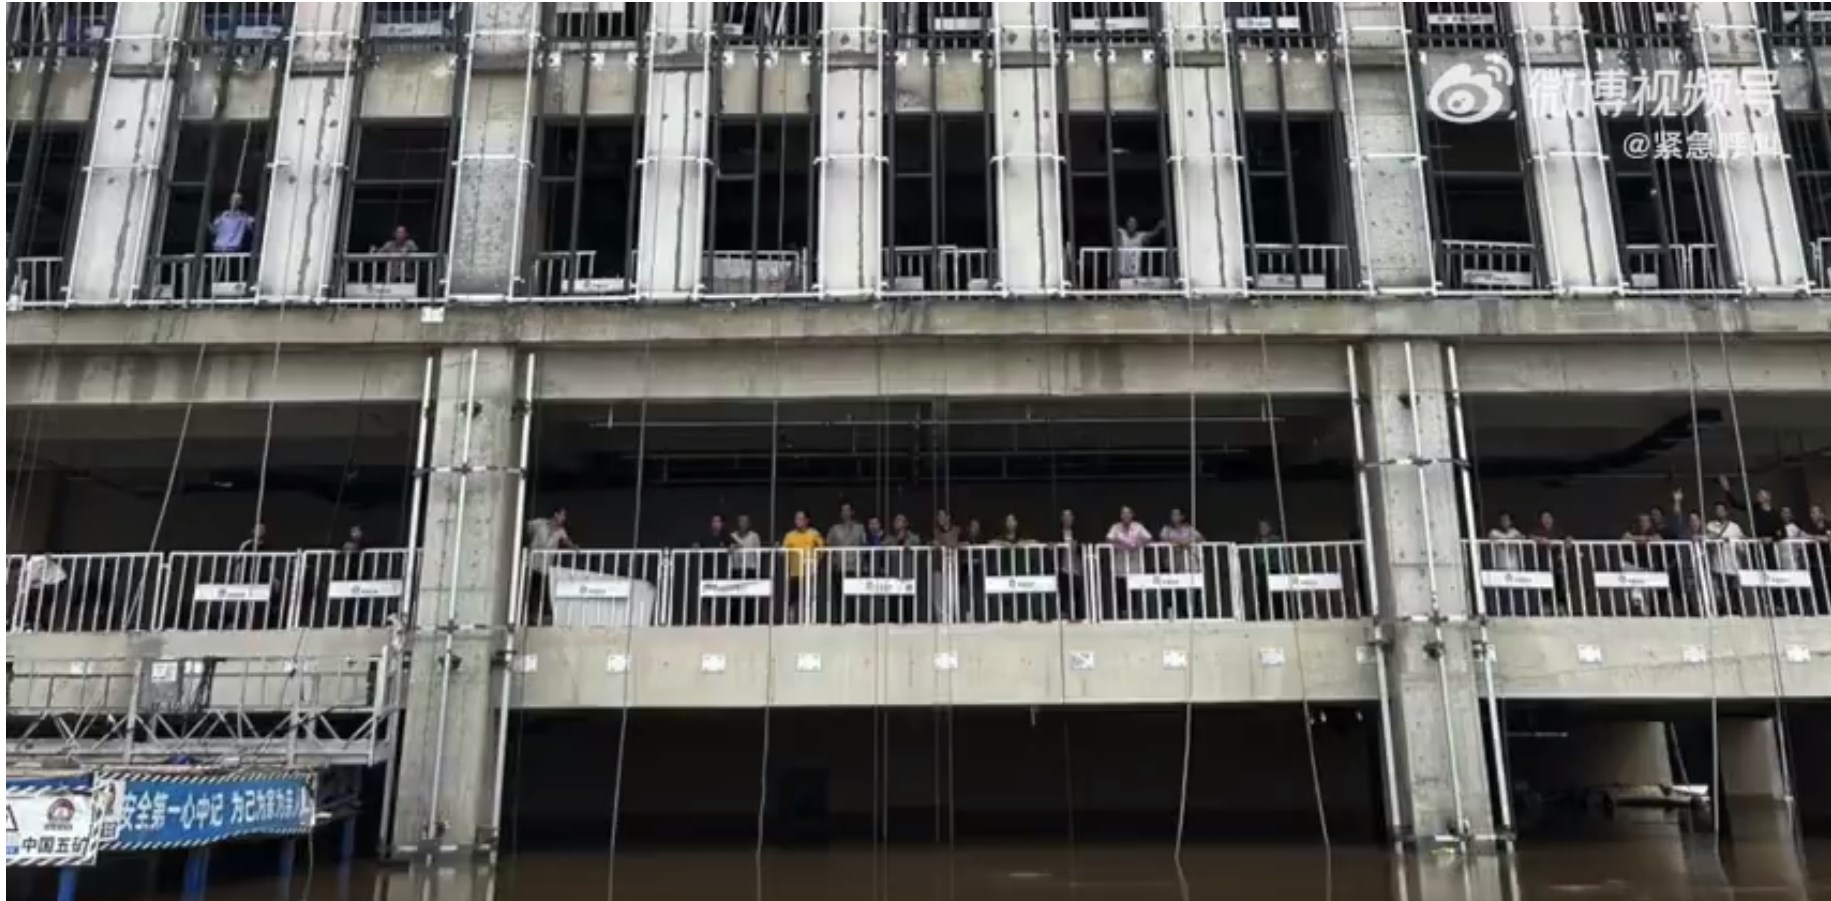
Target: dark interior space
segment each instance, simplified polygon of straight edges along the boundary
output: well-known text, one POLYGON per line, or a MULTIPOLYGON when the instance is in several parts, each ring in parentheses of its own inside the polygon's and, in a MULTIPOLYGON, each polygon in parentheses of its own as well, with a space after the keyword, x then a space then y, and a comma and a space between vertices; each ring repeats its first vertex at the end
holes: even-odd
POLYGON ((366 253, 389 241, 396 226, 404 227, 421 252, 430 252, 442 249, 450 175, 451 125, 423 125, 364 123, 359 129, 354 151, 354 171, 350 179, 345 248, 350 253, 366 253))
POLYGON ((1433 226, 1437 237, 1464 240, 1528 243, 1534 240, 1528 178, 1517 125, 1510 118, 1467 124, 1452 124, 1433 117, 1430 121, 1428 153, 1436 220, 1433 226))
MULTIPOLYGON (((542 133, 539 165, 540 247, 547 252, 593 254, 592 268, 572 277, 610 277, 624 274, 635 240, 632 228, 639 202, 640 182, 635 166, 640 140, 639 128, 633 121, 549 124, 542 133)), ((558 285, 537 286, 543 295, 559 294, 558 285)))
POLYGON ((1335 193, 1340 155, 1335 146, 1335 120, 1250 114, 1243 117, 1246 187, 1242 197, 1248 206, 1252 243, 1263 245, 1338 243, 1342 240, 1335 193))
POLYGON ((797 250, 810 246, 813 162, 813 124, 805 117, 760 117, 747 120, 724 115, 716 128, 716 184, 712 206, 712 249, 724 251, 797 250))

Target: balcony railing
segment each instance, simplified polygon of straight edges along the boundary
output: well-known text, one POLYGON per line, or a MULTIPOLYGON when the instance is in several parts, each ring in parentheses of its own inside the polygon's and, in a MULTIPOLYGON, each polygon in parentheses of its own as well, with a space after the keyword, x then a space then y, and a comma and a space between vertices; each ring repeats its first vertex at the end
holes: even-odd
POLYGON ((367 18, 365 39, 377 49, 437 49, 454 44, 458 31, 457 16, 461 4, 444 2, 369 2, 361 5, 367 18))
POLYGON ((995 262, 992 251, 980 248, 964 248, 945 245, 937 247, 898 247, 885 250, 889 291, 899 293, 941 292, 947 293, 992 291, 995 287, 995 262))
POLYGON ((1765 30, 1769 43, 1776 46, 1831 46, 1831 4, 1820 2, 1764 2, 1755 4, 1759 22, 1765 30))
POLYGON ((1347 289, 1353 285, 1348 272, 1348 254, 1346 245, 1314 244, 1288 245, 1258 244, 1249 248, 1253 268, 1252 283, 1254 291, 1279 291, 1302 292, 1347 289))
POLYGON ((1057 24, 1066 43, 1083 45, 1150 46, 1156 38, 1152 22, 1152 10, 1161 4, 1136 2, 1071 2, 1055 4, 1057 24))
POLYGON ((1445 239, 1438 241, 1438 277, 1444 287, 1455 290, 1478 291, 1503 291, 1532 289, 1540 285, 1536 249, 1532 244, 1445 239))
POLYGON ((725 43, 732 46, 808 47, 813 45, 821 30, 823 18, 822 4, 806 2, 720 2, 714 4, 714 15, 718 33, 725 43))
POLYGON ((343 279, 337 297, 359 301, 400 302, 435 296, 443 275, 443 255, 435 252, 415 253, 348 253, 343 255, 342 273, 343 279))
POLYGON ((406 619, 416 555, 402 548, 358 551, 314 550, 291 552, 202 552, 36 555, 7 557, 8 629, 12 632, 108 632, 382 628, 406 619))
POLYGON ((1625 249, 1628 288, 1640 291, 1685 291, 1722 289, 1726 284, 1717 247, 1713 244, 1665 245, 1628 245, 1625 249))
POLYGON ((598 274, 598 252, 591 250, 575 251, 547 251, 537 254, 533 264, 529 292, 536 297, 552 298, 563 297, 614 297, 629 294, 629 283, 625 277, 598 274))
POLYGON ((1243 47, 1268 48, 1299 48, 1316 49, 1330 47, 1333 43, 1333 23, 1328 11, 1331 4, 1299 2, 1228 2, 1226 6, 1227 19, 1236 44, 1243 47))
POLYGON ((64 299, 65 273, 64 258, 52 256, 37 257, 20 257, 11 261, 8 283, 8 306, 19 306, 60 301, 64 299))
POLYGON ((155 256, 148 262, 152 272, 151 283, 145 293, 149 300, 234 300, 250 298, 255 295, 256 257, 249 253, 208 253, 155 256))
POLYGON ((650 15, 650 2, 562 2, 552 4, 551 40, 565 43, 635 44, 645 37, 650 15))
POLYGON ((735 296, 752 296, 803 292, 807 288, 805 251, 797 250, 747 252, 747 251, 708 251, 705 258, 707 292, 714 295, 735 296))
POLYGON ((1077 250, 1075 287, 1084 291, 1162 291, 1175 287, 1174 263, 1171 249, 1163 247, 1114 248, 1109 247, 1082 247, 1077 250))
POLYGON ((98 55, 104 47, 111 32, 116 10, 116 3, 77 2, 61 3, 33 2, 7 2, 7 50, 9 58, 89 57, 98 55))
POLYGON ((1592 47, 1616 49, 1647 47, 1684 47, 1690 28, 1688 2, 1662 2, 1623 3, 1619 2, 1584 2, 1580 4, 1583 26, 1592 47))
POLYGON ((895 36, 901 49, 916 47, 932 49, 971 48, 985 46, 994 19, 990 3, 972 2, 900 2, 888 4, 887 24, 895 36))
POLYGON ((1506 35, 1503 11, 1505 4, 1493 2, 1427 2, 1405 4, 1414 46, 1421 48, 1440 48, 1487 49, 1504 47, 1506 35))
POLYGON ((243 47, 256 48, 277 43, 285 39, 291 27, 294 4, 289 2, 205 2, 198 5, 192 23, 191 42, 218 47, 243 47))
POLYGON ((1490 615, 1502 617, 1626 617, 1691 618, 1709 616, 1831 616, 1831 585, 1827 545, 1816 541, 1553 541, 1478 541, 1476 580, 1490 615))

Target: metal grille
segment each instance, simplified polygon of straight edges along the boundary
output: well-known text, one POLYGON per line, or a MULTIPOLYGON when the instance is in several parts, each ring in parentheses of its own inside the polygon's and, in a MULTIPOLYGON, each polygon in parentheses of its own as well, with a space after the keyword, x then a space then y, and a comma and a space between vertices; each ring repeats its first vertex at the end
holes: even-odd
POLYGON ((660 624, 678 626, 733 626, 778 625, 805 622, 808 613, 803 607, 805 588, 817 571, 814 559, 785 548, 758 548, 675 550, 669 555, 669 576, 666 606, 658 618, 660 624))
POLYGON ((635 43, 645 36, 649 21, 651 3, 601 2, 564 2, 553 4, 550 37, 557 41, 574 42, 635 43))
POLYGON ((71 2, 67 3, 7 2, 7 45, 9 58, 82 57, 99 55, 111 33, 116 10, 116 3, 71 2))
POLYGON ((390 48, 437 47, 451 45, 458 33, 457 17, 462 4, 433 2, 367 2, 362 5, 366 18, 365 39, 376 49, 390 48))
POLYGON ((204 2, 196 5, 191 24, 191 42, 219 47, 230 46, 260 46, 276 43, 285 39, 290 30, 294 9, 294 3, 258 2, 204 2))
POLYGON ((1421 48, 1500 48, 1506 46, 1506 4, 1487 2, 1428 2, 1405 4, 1413 46, 1421 48))
POLYGON ((992 28, 993 15, 990 3, 956 2, 898 2, 888 4, 887 23, 898 48, 916 47, 934 49, 974 48, 984 46, 992 28))
POLYGON ((12 306, 62 300, 65 281, 65 265, 62 256, 33 256, 15 258, 10 261, 8 283, 8 303, 12 306))
POLYGON ((1240 609, 1235 591, 1241 584, 1235 577, 1235 548, 1229 544, 1207 543, 1184 546, 1156 544, 1131 549, 1101 544, 1089 547, 1086 574, 1095 584, 1094 595, 1100 599, 1096 614, 1099 620, 1109 622, 1162 622, 1194 619, 1207 620, 1236 617, 1240 609))
POLYGON ((143 631, 152 627, 163 572, 160 555, 149 553, 123 554, 74 554, 9 556, 7 560, 7 586, 9 602, 8 628, 9 632, 116 632, 143 631))
POLYGON ((1760 2, 1754 4, 1760 22, 1770 43, 1781 46, 1831 46, 1831 2, 1760 2))
POLYGON ((552 625, 569 628, 619 628, 668 624, 664 606, 663 551, 630 550, 555 550, 529 552, 526 579, 524 622, 531 625, 552 625))
POLYGON ((1491 616, 1611 618, 1623 617, 1688 618, 1707 616, 1831 616, 1831 579, 1825 544, 1805 539, 1777 542, 1743 541, 1488 541, 1479 541, 1476 580, 1491 616))
POLYGON ((1238 557, 1245 620, 1252 621, 1329 620, 1369 617, 1374 612, 1367 606, 1363 562, 1364 545, 1359 542, 1315 542, 1240 546, 1238 557))
POLYGON ((1331 4, 1295 2, 1231 2, 1226 4, 1228 21, 1237 46, 1260 48, 1324 48, 1333 46, 1331 4))
POLYGON ((373 549, 360 551, 318 550, 302 552, 299 564, 299 609, 296 619, 297 627, 325 629, 382 628, 411 622, 412 599, 407 595, 415 576, 416 554, 407 549, 373 549))
POLYGON ((188 631, 243 630, 271 630, 295 628, 299 582, 297 570, 298 555, 286 552, 177 552, 168 557, 169 570, 158 619, 160 628, 188 631))
POLYGON ((822 27, 823 11, 820 3, 745 3, 721 2, 714 4, 714 19, 718 33, 726 44, 736 46, 807 47, 814 45, 822 27))
POLYGON ((1689 33, 1689 4, 1681 2, 1586 2, 1580 4, 1582 21, 1592 47, 1603 48, 1683 47, 1689 33))
POLYGON ((1054 4, 1057 26, 1067 44, 1110 46, 1149 46, 1157 39, 1153 27, 1154 8, 1161 4, 1140 2, 1118 3, 1071 2, 1054 4))

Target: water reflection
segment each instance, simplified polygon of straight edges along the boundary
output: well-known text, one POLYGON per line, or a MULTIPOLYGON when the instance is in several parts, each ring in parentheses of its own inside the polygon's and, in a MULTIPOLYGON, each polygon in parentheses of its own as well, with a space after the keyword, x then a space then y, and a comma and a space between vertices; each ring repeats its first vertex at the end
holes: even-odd
MULTIPOLYGON (((1217 899, 1260 901, 1541 901, 1576 899, 1634 899, 1638 901, 1725 901, 1729 899, 1831 899, 1831 882, 1811 882, 1807 874, 1831 869, 1831 841, 1808 842, 1801 855, 1783 832, 1753 836, 1764 824, 1745 818, 1743 836, 1724 845, 1653 822, 1526 844, 1515 855, 1467 860, 1443 854, 1400 863, 1381 848, 1364 846, 1322 848, 1296 845, 1188 847, 1181 874, 1163 845, 1021 845, 957 850, 904 847, 886 849, 766 850, 760 860, 749 850, 631 851, 618 855, 613 888, 607 853, 526 853, 508 860, 496 871, 447 869, 431 874, 361 864, 344 881, 334 869, 296 880, 292 897, 317 901, 827 901, 985 901, 1011 899, 1094 901, 1183 901, 1217 899)), ((212 887, 215 901, 272 901, 277 887, 265 882, 212 887)))

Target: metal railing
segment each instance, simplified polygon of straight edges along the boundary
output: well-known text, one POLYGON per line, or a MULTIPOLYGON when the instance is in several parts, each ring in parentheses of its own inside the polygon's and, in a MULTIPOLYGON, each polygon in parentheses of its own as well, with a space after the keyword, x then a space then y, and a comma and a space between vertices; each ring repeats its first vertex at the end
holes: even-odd
POLYGON ((7 58, 85 57, 96 56, 105 45, 112 29, 117 4, 89 2, 52 3, 44 2, 7 2, 7 58))
POLYGON ((806 253, 801 250, 767 251, 715 251, 707 251, 705 260, 707 292, 714 295, 757 295, 801 292, 806 290, 806 253))
POLYGON ((1235 545, 1220 543, 1184 545, 1156 544, 1124 549, 1110 544, 1088 546, 1085 569, 1064 581, 1064 589, 1073 590, 1075 581, 1084 578, 1092 582, 1092 596, 1099 599, 1094 615, 1097 620, 1116 622, 1161 622, 1194 619, 1207 620, 1236 618, 1242 609, 1237 591, 1240 586, 1235 545))
POLYGON ((290 552, 175 552, 170 555, 158 619, 159 628, 184 631, 296 629, 296 614, 302 583, 298 575, 298 554, 290 552))
POLYGON ((822 549, 813 556, 814 573, 800 581, 803 622, 822 625, 899 625, 937 622, 949 594, 946 588, 948 575, 935 549, 923 547, 831 547, 822 549))
POLYGON ((1365 544, 1357 541, 1318 542, 1240 545, 1238 551, 1237 578, 1242 582, 1239 592, 1244 608, 1243 618, 1249 621, 1338 620, 1373 616, 1366 589, 1365 544))
POLYGON ((300 588, 297 594, 298 609, 291 619, 295 628, 332 629, 359 628, 383 628, 407 622, 411 599, 406 595, 412 584, 417 555, 410 549, 372 549, 360 551, 321 549, 300 552, 297 570, 300 588))
POLYGON ((155 622, 156 603, 163 573, 162 556, 155 553, 7 556, 8 632, 119 632, 148 630, 155 622))
POLYGON ((1489 615, 1507 617, 1640 617, 1673 618, 1712 616, 1831 616, 1826 544, 1813 541, 1553 541, 1477 541, 1476 589, 1483 593, 1489 615))
POLYGON ((888 291, 901 293, 930 292, 975 292, 992 291, 995 287, 994 273, 995 261, 991 250, 980 248, 963 248, 947 245, 935 247, 898 247, 886 249, 886 270, 889 274, 888 291))
POLYGON ((896 36, 900 49, 916 48, 945 49, 978 47, 983 45, 993 22, 992 4, 979 2, 899 2, 890 4, 886 13, 887 26, 896 36))
POLYGON ((39 257, 19 257, 10 261, 8 284, 8 303, 14 306, 64 300, 65 276, 65 262, 61 256, 43 256, 39 257))
POLYGON ((1521 243, 1443 239, 1438 241, 1437 267, 1439 279, 1444 286, 1460 290, 1495 291, 1530 289, 1539 286, 1538 255, 1533 244, 1521 243))
POLYGON ((192 20, 190 40, 196 43, 219 46, 272 44, 284 40, 290 30, 295 4, 288 2, 205 2, 198 4, 192 20))
POLYGON ((250 253, 205 253, 154 256, 147 262, 153 275, 145 296, 155 300, 237 300, 252 297, 256 292, 255 278, 258 267, 255 255, 250 253))
POLYGON ((1275 244, 1257 244, 1250 247, 1253 289, 1259 291, 1302 291, 1343 289, 1351 286, 1348 274, 1348 254, 1346 245, 1321 244, 1279 245, 1275 244))
POLYGON ((338 297, 356 300, 381 301, 400 301, 431 297, 440 286, 443 254, 435 252, 415 253, 345 253, 342 258, 342 284, 338 297))
POLYGON ((808 616, 803 604, 804 586, 815 569, 815 561, 779 547, 726 549, 718 548, 674 550, 669 554, 665 609, 657 619, 661 624, 680 626, 726 626, 781 625, 805 621, 808 616))
POLYGON ((1137 2, 1069 2, 1055 4, 1056 24, 1066 43, 1087 45, 1150 46, 1156 38, 1152 25, 1152 10, 1160 4, 1137 2))
POLYGON ((1485 49, 1504 47, 1506 35, 1503 14, 1505 4, 1493 2, 1427 2, 1405 4, 1414 46, 1420 48, 1452 48, 1485 49))
POLYGON ((1831 46, 1831 4, 1820 2, 1763 2, 1755 4, 1758 20, 1765 32, 1770 44, 1776 46, 1831 46))
POLYGON ((1683 47, 1689 34, 1689 3, 1679 2, 1584 2, 1579 4, 1584 30, 1592 47, 1616 49, 1636 47, 1683 47))
POLYGON ((139 658, 9 661, 7 754, 12 758, 72 758, 93 762, 167 761, 175 757, 232 757, 243 763, 327 763, 367 765, 386 758, 394 748, 393 722, 400 705, 399 655, 389 646, 375 654, 328 657, 247 657, 139 658))
POLYGON ((522 622, 532 625, 552 625, 568 628, 616 628, 669 624, 664 611, 664 552, 659 550, 550 550, 529 552, 524 594, 525 604, 522 622))
POLYGON ((1666 245, 1628 245, 1625 249, 1628 287, 1633 290, 1706 290, 1724 287, 1725 282, 1716 245, 1712 244, 1666 245))
POLYGON ((460 4, 447 2, 367 2, 362 4, 366 19, 366 39, 372 46, 394 48, 435 47, 450 44, 457 36, 457 20, 460 4))
POLYGON ((1329 14, 1332 4, 1299 2, 1228 2, 1226 11, 1231 31, 1238 46, 1264 48, 1325 48, 1333 45, 1333 23, 1329 14))
POLYGON ((576 251, 547 251, 537 254, 532 264, 531 295, 538 297, 612 297, 629 294, 630 286, 626 278, 619 275, 598 275, 598 253, 594 250, 576 251))
POLYGON ((553 4, 550 39, 560 42, 633 43, 641 41, 646 33, 650 16, 650 2, 562 2, 553 4))
MULTIPOLYGON (((954 594, 944 600, 943 612, 948 622, 975 624, 1072 621, 1088 619, 1092 610, 1086 602, 1097 588, 1083 577, 1080 589, 1064 584, 1063 573, 1071 568, 1072 551, 1064 545, 1022 544, 1009 545, 978 545, 960 549, 954 557, 952 569, 956 577, 944 583, 954 594)), ((1085 548, 1081 548, 1080 573, 1086 573, 1085 548)))
POLYGON ((1160 247, 1115 248, 1110 247, 1081 247, 1076 252, 1076 287, 1083 290, 1163 290, 1174 286, 1174 270, 1171 248, 1160 247))
POLYGON ((803 2, 763 3, 751 2, 720 2, 714 4, 714 19, 718 32, 726 44, 734 46, 806 47, 813 45, 822 27, 823 17, 822 4, 803 2))

